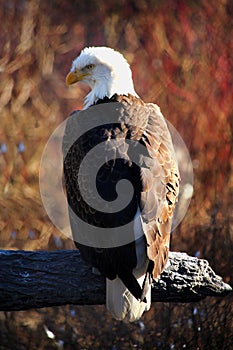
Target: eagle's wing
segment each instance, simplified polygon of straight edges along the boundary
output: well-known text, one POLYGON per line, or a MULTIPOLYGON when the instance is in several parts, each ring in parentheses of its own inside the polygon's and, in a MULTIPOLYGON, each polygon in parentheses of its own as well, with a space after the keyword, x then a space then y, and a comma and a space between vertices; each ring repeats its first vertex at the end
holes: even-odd
POLYGON ((168 259, 168 254, 172 221, 175 205, 178 199, 179 189, 179 180, 180 176, 171 137, 167 124, 158 106, 154 104, 146 104, 150 111, 147 127, 142 136, 145 146, 148 151, 149 157, 144 157, 144 163, 141 167, 141 180, 143 185, 141 195, 141 204, 143 227, 147 242, 147 252, 148 258, 154 262, 153 271, 153 278, 157 278, 161 273, 165 267, 168 259))
MULTIPOLYGON (((124 97, 122 100, 124 110, 123 119, 128 129, 127 133, 129 138, 138 142, 138 145, 143 145, 145 149, 139 146, 137 166, 133 166, 134 172, 135 186, 139 200, 143 230, 147 241, 147 256, 154 263, 149 265, 154 279, 157 278, 161 273, 165 267, 168 259, 168 255, 170 238, 170 234, 175 205, 178 199, 180 177, 174 149, 171 136, 166 122, 159 108, 156 104, 148 103, 144 103, 139 99, 132 97, 128 99, 124 97)), ((134 154, 138 151, 136 147, 134 154)))

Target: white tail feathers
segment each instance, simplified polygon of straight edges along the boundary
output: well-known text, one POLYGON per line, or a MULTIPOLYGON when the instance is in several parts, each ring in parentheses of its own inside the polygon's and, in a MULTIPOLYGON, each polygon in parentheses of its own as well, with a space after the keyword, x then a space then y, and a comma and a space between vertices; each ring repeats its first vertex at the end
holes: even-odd
MULTIPOLYGON (((106 307, 111 313, 114 318, 118 320, 123 320, 129 322, 133 322, 139 320, 142 315, 144 311, 148 311, 150 309, 151 301, 151 286, 147 293, 146 297, 147 303, 138 300, 132 295, 119 278, 117 278, 113 280, 106 279, 106 307)), ((144 275, 137 279, 138 283, 142 286, 145 276, 144 275)))

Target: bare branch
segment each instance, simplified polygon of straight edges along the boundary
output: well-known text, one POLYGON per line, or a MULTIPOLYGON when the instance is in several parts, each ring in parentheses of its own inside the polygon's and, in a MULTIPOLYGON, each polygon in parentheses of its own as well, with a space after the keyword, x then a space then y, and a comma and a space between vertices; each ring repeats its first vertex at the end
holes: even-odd
MULTIPOLYGON (((92 273, 91 268, 83 262, 78 251, 72 250, 46 252, 48 251, 9 251, 0 250, 0 310, 24 310, 32 308, 38 308, 58 305, 73 304, 83 305, 92 304, 105 304, 105 279, 92 273)), ((223 282, 221 277, 217 276, 211 268, 206 260, 191 257, 184 253, 176 253, 172 252, 169 256, 170 265, 162 274, 158 280, 153 282, 152 297, 152 301, 162 301, 187 302, 200 300, 207 296, 224 296, 233 291, 228 284, 223 282)))

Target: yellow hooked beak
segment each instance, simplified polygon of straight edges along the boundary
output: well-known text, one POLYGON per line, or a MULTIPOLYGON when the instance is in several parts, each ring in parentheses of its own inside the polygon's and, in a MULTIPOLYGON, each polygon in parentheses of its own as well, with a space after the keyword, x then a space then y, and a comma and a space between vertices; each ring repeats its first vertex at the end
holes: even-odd
POLYGON ((87 73, 83 73, 79 71, 76 70, 75 72, 69 72, 66 77, 66 85, 69 86, 84 79, 88 74, 87 73))

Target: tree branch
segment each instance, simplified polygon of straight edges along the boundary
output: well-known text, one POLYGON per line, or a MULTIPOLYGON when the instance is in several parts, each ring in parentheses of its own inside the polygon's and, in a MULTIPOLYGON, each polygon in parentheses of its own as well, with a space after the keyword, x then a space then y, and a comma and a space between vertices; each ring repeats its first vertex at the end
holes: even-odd
MULTIPOLYGON (((91 304, 105 304, 105 279, 92 273, 90 268, 83 262, 78 251, 54 251, 50 252, 42 251, 9 251, 0 250, 0 311, 22 310, 59 305, 72 304, 84 305, 91 304)), ((153 282, 152 297, 152 301, 162 301, 187 302, 200 300, 207 296, 224 296, 233 291, 228 284, 223 282, 221 277, 217 276, 211 268, 206 260, 191 257, 184 253, 177 253, 171 252, 169 255, 170 266, 164 271, 158 280, 153 282)))

